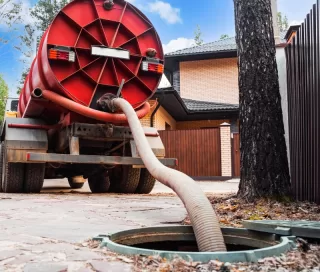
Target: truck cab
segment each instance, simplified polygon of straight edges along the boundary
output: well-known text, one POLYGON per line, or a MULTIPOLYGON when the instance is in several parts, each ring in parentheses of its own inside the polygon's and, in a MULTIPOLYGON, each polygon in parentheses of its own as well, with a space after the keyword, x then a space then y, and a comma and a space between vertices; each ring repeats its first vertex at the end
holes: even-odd
POLYGON ((8 98, 6 103, 5 112, 5 117, 17 117, 18 107, 19 99, 17 98, 8 98))

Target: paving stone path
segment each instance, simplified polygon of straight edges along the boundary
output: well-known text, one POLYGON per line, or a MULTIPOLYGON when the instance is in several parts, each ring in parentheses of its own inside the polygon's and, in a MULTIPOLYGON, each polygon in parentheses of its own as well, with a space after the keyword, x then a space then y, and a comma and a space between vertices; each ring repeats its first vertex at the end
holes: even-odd
POLYGON ((133 195, 94 195, 88 192, 87 184, 82 190, 72 191, 66 186, 67 182, 57 189, 55 184, 50 181, 42 193, 38 195, 0 194, 0 271, 29 272, 56 272, 64 271, 73 272, 104 271, 121 272, 131 271, 132 264, 119 260, 115 254, 110 252, 106 249, 93 248, 85 241, 100 234, 106 234, 123 230, 141 227, 178 224, 185 218, 186 212, 180 200, 166 191, 161 194, 161 187, 157 187, 156 194, 143 196, 133 195))
POLYGON ((130 196, 75 194, 10 195, 2 194, 0 198, 0 271, 15 271, 33 272, 44 271, 48 272, 65 271, 130 271, 130 265, 119 261, 107 251, 102 249, 89 249, 84 241, 96 235, 105 234, 128 229, 149 226, 163 225, 167 222, 178 222, 183 220, 186 214, 181 202, 176 197, 156 196, 130 196))

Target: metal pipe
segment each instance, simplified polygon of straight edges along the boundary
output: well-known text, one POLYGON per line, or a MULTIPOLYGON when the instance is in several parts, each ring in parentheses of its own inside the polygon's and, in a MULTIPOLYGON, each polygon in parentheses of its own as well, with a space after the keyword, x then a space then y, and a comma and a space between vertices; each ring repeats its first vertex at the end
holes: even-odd
MULTIPOLYGON (((32 95, 39 98, 41 97, 50 101, 64 108, 81 115, 89 118, 104 122, 108 122, 122 124, 127 122, 127 118, 125 114, 113 114, 96 110, 80 104, 62 96, 58 94, 48 90, 44 90, 36 89, 37 93, 34 91, 32 95)), ((139 110, 135 111, 135 115, 140 119, 147 115, 150 110, 150 105, 147 101, 139 110)))
POLYGON ((154 117, 157 112, 161 106, 165 96, 163 91, 160 99, 158 102, 158 104, 155 109, 152 113, 150 119, 150 127, 154 127, 154 117))
POLYGON ((154 127, 154 117, 157 112, 161 106, 161 104, 159 101, 155 109, 152 113, 150 117, 150 127, 154 127))
POLYGON ((226 248, 220 227, 218 219, 213 209, 211 204, 203 192, 195 181, 185 174, 173 169, 168 168, 161 163, 159 161, 151 150, 139 120, 136 116, 133 108, 126 100, 119 98, 113 99, 113 102, 115 107, 122 110, 127 117, 129 125, 131 129, 133 137, 141 158, 145 166, 153 177, 176 192, 184 204, 189 214, 191 220, 198 245, 200 251, 205 252, 226 251, 226 248))

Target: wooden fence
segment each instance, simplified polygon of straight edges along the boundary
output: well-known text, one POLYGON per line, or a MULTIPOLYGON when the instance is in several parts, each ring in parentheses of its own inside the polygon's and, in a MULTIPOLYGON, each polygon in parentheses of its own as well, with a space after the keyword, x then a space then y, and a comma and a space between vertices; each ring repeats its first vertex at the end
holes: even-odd
POLYGON ((287 68, 288 96, 289 126, 291 177, 294 196, 299 200, 303 200, 314 201, 320 204, 320 143, 319 139, 320 135, 320 125, 319 121, 320 113, 320 98, 319 93, 320 89, 320 41, 319 37, 320 33, 319 22, 319 0, 318 0, 291 42, 286 48, 287 68))
POLYGON ((220 128, 215 128, 213 129, 189 130, 159 131, 162 140, 166 149, 166 157, 177 158, 179 164, 176 169, 192 177, 206 177, 204 178, 221 176, 221 155, 220 132, 220 128))

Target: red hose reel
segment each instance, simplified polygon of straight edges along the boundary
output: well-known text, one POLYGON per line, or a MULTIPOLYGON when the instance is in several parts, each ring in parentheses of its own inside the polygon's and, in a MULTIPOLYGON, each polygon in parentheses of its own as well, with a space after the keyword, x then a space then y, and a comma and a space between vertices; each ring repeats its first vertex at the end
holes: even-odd
MULTIPOLYGON (((36 117, 34 107, 40 103, 30 103, 32 91, 38 88, 52 91, 75 102, 93 109, 97 109, 97 100, 103 95, 108 93, 116 95, 122 80, 125 80, 120 95, 136 109, 142 106, 156 91, 162 77, 164 66, 164 56, 161 42, 157 33, 152 24, 137 8, 123 0, 106 1, 100 0, 74 0, 62 9, 42 37, 37 55, 33 62, 19 99, 19 114, 24 117, 36 117)), ((58 116, 61 112, 61 107, 50 106, 44 108, 40 115, 49 119, 54 116, 58 116)))

